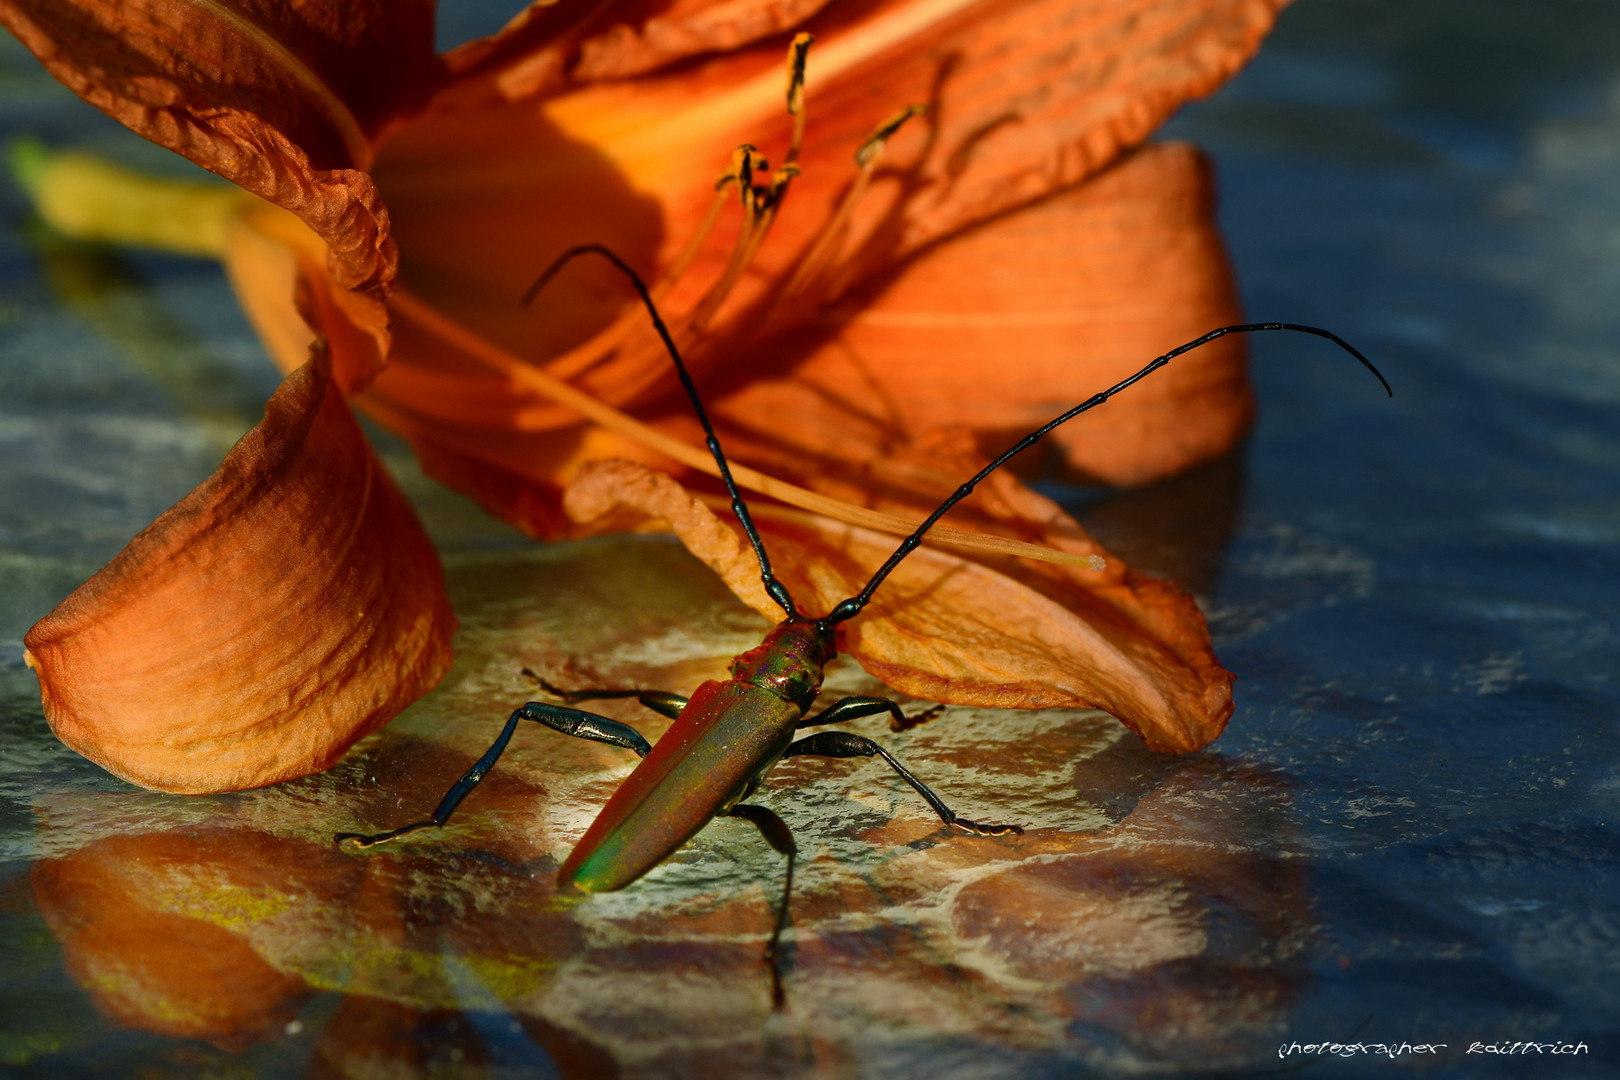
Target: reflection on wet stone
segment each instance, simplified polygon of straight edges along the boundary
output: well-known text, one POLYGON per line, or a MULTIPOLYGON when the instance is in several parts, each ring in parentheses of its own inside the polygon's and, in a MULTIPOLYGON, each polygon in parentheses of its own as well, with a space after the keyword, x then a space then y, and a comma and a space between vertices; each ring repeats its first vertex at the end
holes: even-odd
MULTIPOLYGON (((722 819, 632 888, 598 896, 559 895, 554 881, 559 860, 633 761, 625 751, 527 730, 446 828, 356 855, 331 845, 335 831, 395 825, 427 811, 481 750, 524 689, 516 670, 571 663, 537 606, 506 602, 511 581, 546 585, 550 601, 601 639, 588 661, 600 679, 688 689, 741 628, 731 601, 709 593, 703 577, 662 564, 686 558, 661 543, 623 539, 480 557, 469 573, 452 570, 467 628, 458 676, 328 774, 237 796, 181 801, 156 795, 58 797, 38 810, 41 847, 62 853, 35 865, 33 894, 75 977, 107 1015, 128 1026, 235 1049, 278 1037, 335 993, 339 1002, 318 1033, 310 1076, 370 1076, 377 1070, 494 1069, 546 1059, 566 1076, 675 1071, 813 1073, 879 1039, 903 1058, 946 1033, 1124 1067, 1254 1060, 1301 988, 1309 886, 1297 863, 1264 855, 1260 838, 1287 834, 1287 792, 1269 776, 1219 758, 1161 759, 1100 714, 953 709, 931 725, 893 736, 877 721, 859 721, 965 813, 1026 825, 1022 839, 973 837, 946 829, 882 763, 794 759, 773 775, 761 797, 792 825, 803 852, 787 952, 788 1013, 772 1017, 762 954, 782 865, 745 823, 722 819), (664 584, 642 590, 651 560, 664 584)), ((868 692, 875 685, 853 666, 834 667, 831 693, 868 692)), ((654 737, 663 729, 630 708, 621 711, 654 737)))
POLYGON ((619 1074, 610 1056, 601 1048, 535 1017, 502 1013, 473 1013, 444 1009, 419 1010, 405 1004, 361 995, 347 995, 329 1023, 312 1059, 305 1080, 357 1080, 375 1076, 478 1075, 491 1066, 526 1068, 541 1076, 557 1076, 565 1080, 609 1080, 619 1074))
MULTIPOLYGON (((231 1050, 276 1035, 295 1016, 311 991, 301 976, 277 969, 261 955, 265 932, 301 893, 335 891, 333 878, 313 879, 309 861, 288 856, 287 843, 243 830, 220 830, 208 834, 162 833, 107 837, 64 858, 36 863, 32 875, 36 904, 63 949, 68 969, 105 1013, 123 1023, 154 1032, 203 1040, 231 1050)), ((296 855, 308 856, 313 846, 304 844, 296 855)))
POLYGON ((1090 535, 1134 569, 1178 582, 1202 600, 1211 593, 1223 566, 1226 551, 1236 533, 1245 479, 1245 449, 1241 446, 1221 458, 1164 481, 1142 488, 1106 494, 1083 503, 1084 488, 1066 492, 1061 485, 1044 485, 1041 489, 1071 510, 1090 535))

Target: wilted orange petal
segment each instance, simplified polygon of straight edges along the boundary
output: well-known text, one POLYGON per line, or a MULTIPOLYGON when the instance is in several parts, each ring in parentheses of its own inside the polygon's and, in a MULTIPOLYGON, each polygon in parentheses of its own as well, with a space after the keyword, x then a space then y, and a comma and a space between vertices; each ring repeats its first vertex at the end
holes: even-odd
POLYGON ((383 369, 391 340, 387 307, 374 296, 337 287, 329 275, 321 272, 325 246, 303 223, 282 209, 259 202, 233 217, 225 226, 223 262, 244 311, 278 366, 287 374, 302 366, 317 335, 327 340, 337 386, 350 396, 370 384, 383 369))
MULTIPOLYGON (((766 469, 815 472, 808 484, 885 457, 939 426, 959 423, 987 433, 985 443, 1008 442, 1133 370, 1165 348, 1239 318, 1231 276, 1213 220, 1209 168, 1196 150, 1183 144, 1147 146, 1091 182, 945 242, 806 326, 748 349, 748 379, 727 397, 709 380, 710 410, 729 424, 728 443, 766 469)), ((395 325, 398 362, 382 375, 369 402, 398 410, 381 418, 410 437, 430 471, 507 519, 544 535, 558 532, 550 483, 587 456, 629 456, 633 448, 606 439, 532 430, 550 406, 529 404, 495 370, 475 367, 451 375, 451 346, 442 343, 439 356, 405 311, 395 325), (429 424, 417 408, 447 422, 429 424)), ((1142 484, 1230 450, 1253 414, 1240 341, 1228 338, 1188 356, 1049 438, 1067 450, 1069 464, 1110 483, 1142 484)))
POLYGON ((395 115, 421 101, 438 86, 442 70, 432 48, 433 0, 305 0, 296 4, 245 3, 240 0, 0 0, 0 19, 55 76, 91 103, 133 130, 301 216, 331 247, 333 272, 344 288, 383 289, 394 275, 396 257, 387 214, 369 175, 371 142, 395 115))
POLYGON ((213 476, 133 540, 125 550, 27 633, 27 661, 38 670, 47 718, 62 741, 126 780, 159 790, 196 793, 261 786, 327 768, 358 738, 379 727, 436 683, 448 668, 454 624, 436 554, 404 498, 382 468, 332 383, 324 351, 319 350, 270 399, 264 420, 237 444, 213 476))
MULTIPOLYGON (((1251 58, 1286 0, 1036 0, 1011 5, 1000 0, 914 0, 886 6, 884 14, 852 34, 851 65, 814 100, 815 116, 833 118, 806 149, 806 173, 821 166, 810 153, 815 146, 858 143, 870 126, 871 101, 927 103, 932 110, 924 122, 897 138, 884 163, 893 180, 861 213, 875 241, 868 253, 884 263, 963 227, 1073 185, 1147 138, 1181 103, 1213 92, 1251 58), (858 35, 889 23, 916 20, 909 36, 884 49, 862 50, 858 35)), ((826 68, 842 58, 826 48, 819 59, 826 68)))
MULTIPOLYGON (((982 433, 985 445, 1004 445, 1143 366, 1153 357, 1212 328, 1241 321, 1233 281, 1213 217, 1213 195, 1208 166, 1197 150, 1183 143, 1147 146, 1085 185, 953 238, 863 289, 812 325, 758 347, 752 380, 712 410, 756 439, 836 461, 867 462, 936 428, 960 424, 982 433)), ((1178 472, 1229 451, 1253 415, 1241 340, 1227 337, 1177 360, 1116 399, 1049 435, 1071 466, 1113 485, 1140 484, 1178 472)))
POLYGON ((488 74, 496 94, 516 99, 547 91, 567 81, 584 82, 638 75, 697 54, 737 49, 751 42, 790 29, 828 4, 830 0, 639 0, 615 5, 598 18, 601 9, 539 0, 514 19, 498 34, 464 44, 444 56, 449 69, 456 75, 488 74))
POLYGON ((643 526, 650 519, 664 523, 694 555, 711 567, 743 601, 768 618, 781 619, 783 610, 765 593, 756 556, 735 530, 721 522, 710 510, 668 476, 626 459, 609 459, 587 463, 564 493, 564 508, 574 522, 602 532, 643 526))
MULTIPOLYGON (((917 101, 934 106, 894 140, 868 195, 858 204, 846 248, 833 247, 822 273, 774 309, 768 326, 783 330, 819 313, 830 295, 956 232, 1071 186, 1140 141, 1184 99, 1213 89, 1251 55, 1273 19, 1273 3, 1248 0, 1037 0, 1015 4, 944 0, 893 0, 887 3, 830 8, 806 23, 819 34, 810 56, 806 90, 809 120, 798 177, 753 265, 689 358, 699 373, 719 363, 742 363, 745 343, 828 225, 855 174, 851 154, 896 107, 917 101)), ((790 138, 780 41, 665 75, 588 85, 539 101, 469 105, 448 92, 381 145, 376 172, 401 242, 403 277, 419 297, 517 354, 543 363, 603 327, 624 307, 625 286, 601 263, 574 266, 526 311, 517 302, 540 268, 569 244, 603 242, 650 276, 669 266, 694 236, 713 203, 715 180, 737 143, 756 143, 778 161, 790 138)), ((673 389, 669 364, 658 349, 636 347, 553 372, 622 407, 673 389)), ((412 392, 408 370, 468 372, 467 360, 400 321, 390 369, 376 389, 399 407, 431 420, 437 402, 412 392)), ((665 315, 678 320, 717 276, 729 253, 736 217, 730 215, 690 272, 665 298, 665 315)), ((531 394, 475 372, 493 424, 521 409, 533 424, 572 427, 578 419, 563 408, 534 409, 531 394)))
POLYGON ((578 61, 569 72, 571 78, 580 81, 621 78, 648 72, 680 58, 710 52, 734 50, 760 38, 790 29, 828 5, 828 0, 641 0, 628 11, 620 11, 609 29, 582 42, 578 61))
MULTIPOLYGON (((848 623, 841 649, 894 689, 940 702, 998 707, 1100 708, 1119 718, 1157 751, 1186 752, 1200 748, 1218 736, 1232 712, 1230 675, 1213 659, 1202 617, 1188 595, 1170 583, 1137 577, 1111 558, 1104 573, 1046 566, 1044 588, 952 554, 925 547, 915 551, 881 587, 864 615, 848 623)), ((565 509, 579 523, 622 529, 639 517, 661 520, 741 598, 770 619, 782 615, 764 593, 750 547, 674 481, 632 462, 595 462, 581 470, 565 497, 565 509)), ((805 614, 820 615, 862 588, 874 568, 897 546, 894 538, 804 515, 755 509, 774 567, 805 614)))
MULTIPOLYGON (((818 37, 808 62, 808 125, 798 178, 760 258, 758 280, 738 297, 767 292, 777 274, 787 274, 822 232, 852 177, 851 156, 882 120, 902 105, 922 102, 931 108, 892 140, 871 191, 856 209, 840 276, 855 281, 952 233, 1066 188, 1092 175, 1144 139, 1185 100, 1210 93, 1247 61, 1271 26, 1282 0, 894 0, 877 4, 834 6, 804 24, 818 37)), ((658 194, 668 227, 660 263, 667 263, 706 212, 721 154, 714 149, 748 141, 777 156, 786 145, 792 124, 783 107, 780 51, 753 49, 714 60, 693 71, 630 82, 589 85, 548 100, 540 106, 561 135, 593 142, 634 189, 658 194)))

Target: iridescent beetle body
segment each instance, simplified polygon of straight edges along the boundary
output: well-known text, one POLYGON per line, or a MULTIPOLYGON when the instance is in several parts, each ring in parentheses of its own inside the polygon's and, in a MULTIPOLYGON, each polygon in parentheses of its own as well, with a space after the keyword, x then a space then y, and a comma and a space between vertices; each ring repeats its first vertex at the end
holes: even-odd
POLYGON ((611 891, 628 885, 674 852, 717 815, 731 811, 757 784, 790 746, 796 730, 820 692, 824 665, 834 657, 831 630, 807 620, 788 620, 769 632, 761 645, 736 658, 730 666, 731 680, 703 682, 695 691, 675 721, 608 802, 561 869, 560 881, 590 892, 611 891))

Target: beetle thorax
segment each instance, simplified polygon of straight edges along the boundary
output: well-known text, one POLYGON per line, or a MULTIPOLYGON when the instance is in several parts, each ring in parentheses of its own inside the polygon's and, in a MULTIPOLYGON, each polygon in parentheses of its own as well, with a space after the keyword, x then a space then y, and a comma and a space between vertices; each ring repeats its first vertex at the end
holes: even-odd
POLYGON ((734 679, 767 689, 807 710, 820 692, 825 665, 836 655, 832 628, 809 620, 795 618, 782 623, 769 632, 761 645, 735 658, 729 668, 734 679))

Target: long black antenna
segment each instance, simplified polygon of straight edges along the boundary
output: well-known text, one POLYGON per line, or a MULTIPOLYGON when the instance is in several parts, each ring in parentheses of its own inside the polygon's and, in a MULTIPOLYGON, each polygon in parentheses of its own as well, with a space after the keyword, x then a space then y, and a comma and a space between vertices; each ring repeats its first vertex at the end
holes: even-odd
POLYGON ((731 507, 756 553, 765 590, 791 620, 800 616, 787 588, 774 574, 767 551, 734 479, 714 429, 678 349, 641 277, 615 253, 603 245, 592 243, 569 248, 558 257, 523 295, 521 304, 526 307, 564 266, 579 256, 592 253, 601 256, 618 268, 633 285, 649 315, 653 326, 665 345, 706 436, 706 443, 718 466, 720 477, 731 500, 731 507))
POLYGON ((980 482, 1015 456, 1032 446, 1048 433, 1077 416, 1101 404, 1182 354, 1227 334, 1282 330, 1309 334, 1328 339, 1351 354, 1377 378, 1391 397, 1392 389, 1380 372, 1363 354, 1331 331, 1315 327, 1286 323, 1255 323, 1218 328, 1157 358, 1132 375, 1065 412, 1029 434, 997 457, 962 485, 905 538, 859 593, 839 603, 820 622, 829 626, 850 619, 864 608, 877 588, 905 557, 919 545, 923 537, 942 516, 971 493, 980 482))

